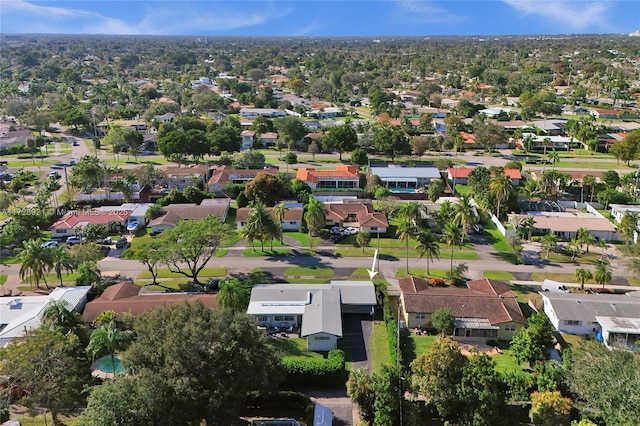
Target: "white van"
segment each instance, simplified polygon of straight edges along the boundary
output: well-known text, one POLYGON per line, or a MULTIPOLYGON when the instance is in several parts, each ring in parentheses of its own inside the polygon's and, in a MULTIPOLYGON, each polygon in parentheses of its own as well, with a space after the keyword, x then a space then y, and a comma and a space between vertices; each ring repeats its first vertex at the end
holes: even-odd
POLYGON ((567 286, 559 282, 553 281, 554 280, 545 279, 543 282, 542 287, 542 291, 549 292, 559 292, 570 293, 571 291, 567 286))

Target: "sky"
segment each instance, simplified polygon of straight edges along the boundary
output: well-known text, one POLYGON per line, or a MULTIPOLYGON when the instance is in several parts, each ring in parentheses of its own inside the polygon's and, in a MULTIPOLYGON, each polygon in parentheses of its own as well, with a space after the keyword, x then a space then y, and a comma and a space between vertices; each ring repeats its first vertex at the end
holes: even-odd
POLYGON ((577 0, 450 0, 442 1, 420 0, 310 0, 232 1, 214 0, 204 1, 158 0, 152 1, 130 0, 40 1, 0 0, 0 29, 2 33, 179 35, 220 36, 402 36, 457 35, 522 35, 545 34, 624 33, 640 30, 640 0, 627 0, 581 1, 577 0))

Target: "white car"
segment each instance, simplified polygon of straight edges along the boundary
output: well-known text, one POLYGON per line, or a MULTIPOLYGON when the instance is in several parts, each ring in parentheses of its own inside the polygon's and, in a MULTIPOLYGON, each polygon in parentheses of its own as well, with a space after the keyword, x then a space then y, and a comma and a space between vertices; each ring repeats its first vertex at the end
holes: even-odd
POLYGON ((84 239, 82 237, 78 236, 71 236, 66 239, 66 243, 69 245, 79 244, 83 242, 84 239))
POLYGON ((349 228, 345 228, 343 232, 344 235, 354 235, 360 231, 356 228, 352 227, 347 227, 349 228))
POLYGON ((59 242, 54 240, 44 242, 41 246, 44 248, 50 248, 57 247, 59 246, 59 242))

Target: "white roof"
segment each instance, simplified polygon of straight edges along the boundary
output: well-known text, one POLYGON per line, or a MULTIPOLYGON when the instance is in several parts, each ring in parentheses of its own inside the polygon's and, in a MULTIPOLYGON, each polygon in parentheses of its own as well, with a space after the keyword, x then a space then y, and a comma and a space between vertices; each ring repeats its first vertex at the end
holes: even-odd
POLYGON ((640 333, 640 318, 617 317, 597 316, 595 318, 601 326, 603 330, 607 330, 608 332, 619 333, 631 333, 636 334, 640 333))
POLYGON ((435 167, 396 167, 392 165, 386 167, 371 167, 370 169, 372 174, 377 175, 382 180, 389 180, 389 178, 428 178, 432 179, 440 177, 440 171, 435 167))

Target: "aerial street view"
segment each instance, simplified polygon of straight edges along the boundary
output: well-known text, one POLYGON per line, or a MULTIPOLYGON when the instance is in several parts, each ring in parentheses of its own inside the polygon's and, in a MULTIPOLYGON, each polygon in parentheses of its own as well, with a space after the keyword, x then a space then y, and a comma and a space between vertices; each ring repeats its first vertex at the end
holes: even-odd
POLYGON ((0 8, 0 425, 139 426, 423 426, 637 426, 640 422, 640 2, 544 0, 444 1, 52 1, 5 0, 0 8))

